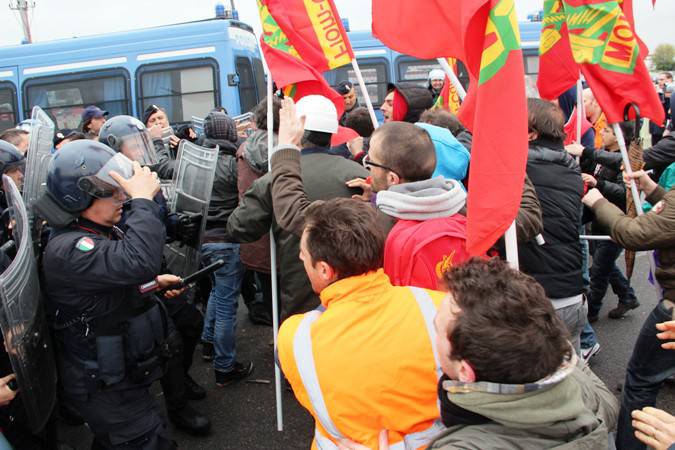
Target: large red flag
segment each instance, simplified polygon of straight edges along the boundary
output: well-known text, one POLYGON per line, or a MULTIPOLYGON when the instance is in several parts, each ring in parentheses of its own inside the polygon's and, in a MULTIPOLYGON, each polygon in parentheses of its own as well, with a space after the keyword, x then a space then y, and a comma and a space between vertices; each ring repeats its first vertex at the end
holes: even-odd
POLYGON ((537 79, 537 86, 540 96, 545 99, 551 100, 556 99, 576 83, 580 76, 580 70, 573 58, 568 35, 563 2, 562 0, 544 0, 544 14, 540 38, 539 61, 539 71, 537 79))
POLYGON ((260 0, 258 3, 263 31, 260 41, 261 48, 265 57, 266 62, 278 87, 283 89, 285 94, 297 100, 307 95, 322 95, 330 99, 336 106, 339 118, 344 110, 344 102, 342 96, 330 87, 319 71, 310 65, 302 59, 293 45, 291 45, 285 33, 278 25, 266 6, 260 0))
POLYGON ((259 0, 266 7, 278 25, 284 32, 289 42, 295 49, 303 60, 321 73, 350 63, 354 56, 348 37, 332 0, 259 0))
POLYGON ((377 37, 394 50, 421 58, 456 57, 464 62, 469 72, 471 82, 469 92, 460 110, 460 119, 474 134, 471 159, 468 204, 468 231, 467 248, 472 255, 482 254, 502 235, 513 221, 518 210, 524 182, 528 148, 525 78, 514 0, 423 0, 412 2, 405 0, 373 0, 373 30, 377 37))
POLYGON ((607 118, 609 123, 616 123, 624 120, 624 108, 631 103, 638 105, 642 117, 646 117, 659 124, 664 122, 664 110, 653 87, 650 75, 644 62, 647 52, 646 46, 637 37, 632 20, 632 0, 563 0, 569 38, 572 54, 607 118))
MULTIPOLYGON (((434 109, 438 108, 447 110, 455 114, 457 114, 461 105, 459 94, 447 74, 444 79, 444 84, 433 106, 434 109)), ((447 58, 449 66, 455 74, 457 73, 456 60, 455 58, 447 58)))

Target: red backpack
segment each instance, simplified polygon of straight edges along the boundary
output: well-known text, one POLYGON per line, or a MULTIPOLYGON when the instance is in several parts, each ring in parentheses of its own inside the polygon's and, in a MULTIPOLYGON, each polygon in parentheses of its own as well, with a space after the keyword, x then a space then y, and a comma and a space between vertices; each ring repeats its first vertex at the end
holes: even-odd
POLYGON ((439 290, 439 280, 446 269, 470 259, 466 247, 466 217, 460 214, 456 214, 449 217, 433 219, 423 221, 399 220, 391 230, 386 240, 384 258, 384 271, 390 277, 392 284, 400 286, 413 286, 435 290, 439 290))

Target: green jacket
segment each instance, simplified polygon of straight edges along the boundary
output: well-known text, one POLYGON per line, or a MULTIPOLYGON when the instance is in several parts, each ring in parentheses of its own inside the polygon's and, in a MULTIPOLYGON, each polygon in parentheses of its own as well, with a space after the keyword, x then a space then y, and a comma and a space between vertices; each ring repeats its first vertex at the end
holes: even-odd
POLYGON ((602 382, 587 366, 577 366, 565 380, 548 389, 519 394, 495 394, 483 392, 458 393, 450 394, 450 400, 462 408, 490 419, 490 423, 475 425, 458 425, 449 428, 433 441, 428 448, 445 450, 458 449, 521 449, 594 450, 607 448, 609 441, 608 432, 616 425, 619 407, 618 401, 602 382))
POLYGON ((652 211, 635 218, 631 218, 627 216, 618 208, 605 199, 598 200, 593 207, 596 220, 609 229, 612 239, 626 249, 635 250, 658 250, 658 266, 655 275, 657 280, 664 291, 664 298, 675 301, 675 190, 666 191, 659 185, 646 200, 654 206, 660 201, 664 202, 663 207, 659 213, 652 211))
MULTIPOLYGON (((273 206, 271 188, 272 174, 268 173, 255 181, 240 200, 239 205, 230 215, 226 228, 226 242, 234 242, 245 243, 254 242, 269 232, 271 226, 277 245, 278 272, 280 277, 281 311, 282 319, 294 314, 306 312, 316 308, 320 303, 318 296, 313 292, 302 263, 299 258, 299 237, 281 229, 274 218, 274 207, 289 210, 293 209, 294 205, 284 203, 273 206)), ((341 156, 331 155, 320 149, 304 149, 301 155, 302 181, 310 201, 319 200, 326 200, 338 197, 348 197, 361 192, 348 188, 345 183, 351 179, 368 177, 368 173, 362 166, 341 156)))

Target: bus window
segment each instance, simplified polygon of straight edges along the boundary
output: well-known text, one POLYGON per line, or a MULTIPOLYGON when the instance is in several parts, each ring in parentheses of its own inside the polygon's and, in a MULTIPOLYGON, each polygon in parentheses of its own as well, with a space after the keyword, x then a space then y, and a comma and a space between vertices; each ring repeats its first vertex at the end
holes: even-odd
POLYGON ((431 70, 440 68, 440 66, 436 60, 403 60, 398 62, 398 77, 399 81, 409 85, 416 85, 422 87, 428 87, 428 75, 431 70))
POLYGON ((16 92, 13 84, 9 82, 2 82, 0 85, 0 132, 15 126, 17 122, 16 113, 16 92))
POLYGON ((217 91, 215 80, 215 61, 206 62, 202 61, 184 62, 141 66, 138 70, 138 76, 140 89, 138 94, 139 98, 139 116, 149 105, 156 105, 165 109, 170 123, 182 123, 191 121, 192 116, 205 117, 210 111, 216 107, 217 91))
POLYGON ((257 58, 253 58, 253 65, 255 78, 255 82, 257 91, 257 98, 259 103, 266 95, 266 80, 263 66, 261 60, 257 58))
POLYGON ((533 76, 536 80, 536 76, 539 71, 539 57, 536 55, 525 55, 524 58, 525 70, 525 74, 533 76))
POLYGON ((238 87, 240 102, 241 113, 245 113, 250 111, 258 104, 256 93, 256 82, 251 64, 248 58, 244 57, 237 57, 235 61, 236 71, 239 77, 239 83, 238 87))
POLYGON ((33 106, 38 105, 54 119, 57 128, 79 128, 82 110, 89 105, 96 105, 109 112, 111 116, 123 114, 129 114, 129 103, 127 86, 129 78, 128 73, 120 68, 108 71, 104 70, 95 72, 35 78, 27 80, 24 84, 24 94, 25 102, 24 113, 25 117, 30 117, 33 106))
MULTIPOLYGON (((359 61, 359 68, 363 77, 367 92, 374 107, 377 108, 382 104, 387 93, 388 78, 387 75, 387 65, 385 61, 369 61, 359 61)), ((352 82, 355 86, 359 103, 361 106, 365 106, 365 101, 358 85, 358 81, 353 69, 351 65, 338 68, 331 71, 331 75, 334 76, 334 86, 343 81, 348 80, 352 82)))

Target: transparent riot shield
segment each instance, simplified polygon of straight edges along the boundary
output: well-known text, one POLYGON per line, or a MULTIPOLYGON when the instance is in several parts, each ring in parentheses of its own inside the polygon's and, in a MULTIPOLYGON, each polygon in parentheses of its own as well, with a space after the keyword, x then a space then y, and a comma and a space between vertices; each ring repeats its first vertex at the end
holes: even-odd
POLYGON ((32 111, 31 121, 33 125, 29 137, 29 142, 23 192, 23 198, 28 208, 29 217, 32 219, 32 206, 46 189, 46 184, 47 174, 52 155, 53 141, 55 132, 55 128, 54 124, 47 114, 38 106, 35 106, 32 111))
POLYGON ((12 222, 12 237, 16 245, 16 255, 10 265, 0 276, 0 326, 4 340, 4 344, 17 378, 19 394, 15 401, 22 401, 33 432, 39 432, 45 425, 52 411, 56 401, 56 385, 57 371, 48 327, 43 309, 44 305, 39 283, 36 260, 33 253, 26 207, 17 187, 9 177, 3 176, 3 183, 12 222))
POLYGON ((170 272, 182 277, 189 275, 198 269, 202 239, 204 233, 218 156, 218 148, 210 149, 182 140, 179 146, 172 185, 164 190, 168 195, 167 199, 172 212, 188 216, 201 215, 198 225, 200 230, 198 238, 186 243, 177 240, 165 246, 165 256, 170 272))

